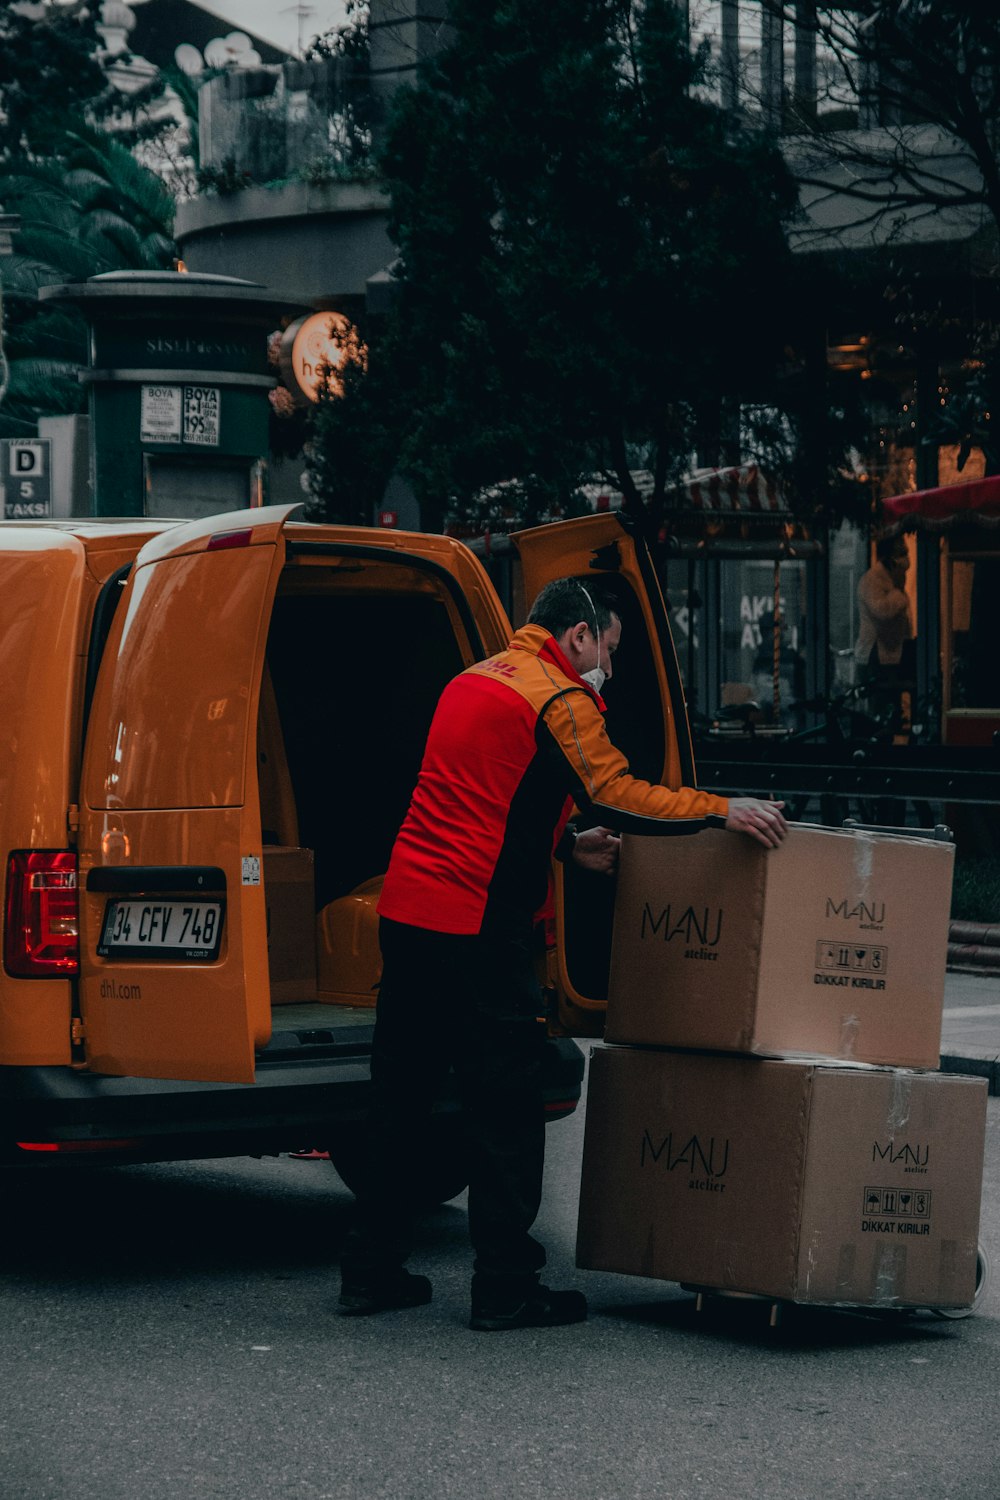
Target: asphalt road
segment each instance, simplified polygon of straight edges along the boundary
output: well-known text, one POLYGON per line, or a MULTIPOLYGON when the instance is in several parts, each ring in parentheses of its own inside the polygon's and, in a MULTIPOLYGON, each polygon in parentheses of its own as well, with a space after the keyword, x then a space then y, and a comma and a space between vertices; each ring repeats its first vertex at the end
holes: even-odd
POLYGON ((571 1329, 489 1336, 468 1332, 465 1215, 460 1201, 428 1219, 414 1264, 435 1280, 435 1303, 424 1309, 357 1321, 336 1316, 336 1257, 351 1202, 328 1164, 280 1159, 93 1171, 64 1181, 5 1178, 0 1257, 4 1301, 0 1353, 0 1500, 444 1500, 718 1500, 751 1496, 775 1500, 862 1500, 889 1495, 914 1500, 996 1500, 1000 1490, 997 1372, 1000 1362, 1000 1101, 991 1099, 982 1236, 998 1267, 977 1317, 958 1323, 921 1316, 903 1322, 799 1309, 775 1332, 759 1304, 731 1303, 706 1318, 677 1286, 573 1270, 573 1244, 582 1129, 581 1117, 551 1127, 542 1233, 549 1246, 551 1283, 584 1285, 593 1307, 589 1323, 571 1329))

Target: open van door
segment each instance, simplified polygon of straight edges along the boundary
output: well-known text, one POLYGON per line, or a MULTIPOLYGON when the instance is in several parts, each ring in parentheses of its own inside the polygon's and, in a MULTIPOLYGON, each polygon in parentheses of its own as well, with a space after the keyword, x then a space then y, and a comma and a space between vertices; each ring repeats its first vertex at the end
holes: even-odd
POLYGON ((38 926, 23 939, 18 931, 29 924, 11 919, 19 860, 25 889, 34 881, 75 881, 75 875, 56 873, 73 862, 67 836, 67 808, 75 799, 74 719, 81 649, 82 626, 95 587, 81 539, 51 528, 20 526, 6 521, 0 534, 0 658, 0 850, 5 880, 4 961, 0 974, 0 1066, 59 1064, 69 1062, 69 1030, 74 934, 60 932, 53 899, 51 911, 37 902, 38 926), (50 874, 28 875, 28 862, 45 863, 50 874))
MULTIPOLYGON (((696 785, 692 745, 683 687, 664 600, 647 544, 626 517, 611 513, 578 518, 517 533, 512 540, 519 556, 524 600, 528 607, 545 584, 558 577, 576 577, 612 602, 622 621, 622 642, 615 656, 613 680, 607 692, 609 736, 627 757, 634 775, 675 788, 696 785)), ((604 1025, 615 883, 585 875, 572 865, 556 865, 556 941, 550 977, 558 995, 561 1020, 572 1032, 597 1035, 604 1025)))
POLYGON ((270 614, 285 555, 283 525, 301 507, 275 506, 209 517, 172 528, 152 540, 139 552, 105 650, 89 719, 83 766, 80 841, 81 929, 80 1032, 89 1068, 111 1075, 251 1083, 255 1049, 270 1038, 270 1007, 260 815, 255 769, 257 712, 270 614))

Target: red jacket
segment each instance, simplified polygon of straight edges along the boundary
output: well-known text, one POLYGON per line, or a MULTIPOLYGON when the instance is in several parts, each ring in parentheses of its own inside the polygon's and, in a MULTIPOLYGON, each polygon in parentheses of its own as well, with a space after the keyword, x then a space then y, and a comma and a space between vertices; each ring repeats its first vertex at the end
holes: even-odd
POLYGON ((462 934, 525 932, 545 899, 552 853, 573 803, 592 810, 600 823, 624 832, 661 833, 664 822, 679 819, 725 821, 728 799, 686 788, 676 791, 632 777, 626 760, 607 737, 602 702, 575 672, 547 629, 529 624, 516 633, 508 650, 464 671, 445 688, 432 721, 416 790, 393 849, 378 909, 381 915, 395 921, 443 933, 462 934))

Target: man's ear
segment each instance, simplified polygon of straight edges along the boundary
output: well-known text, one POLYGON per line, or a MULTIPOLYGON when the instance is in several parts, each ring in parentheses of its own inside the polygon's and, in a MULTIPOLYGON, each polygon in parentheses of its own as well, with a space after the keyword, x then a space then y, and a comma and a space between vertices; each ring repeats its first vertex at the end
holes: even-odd
POLYGON ((586 637, 589 628, 586 621, 580 621, 575 625, 566 629, 557 639, 562 650, 568 655, 582 651, 586 637))

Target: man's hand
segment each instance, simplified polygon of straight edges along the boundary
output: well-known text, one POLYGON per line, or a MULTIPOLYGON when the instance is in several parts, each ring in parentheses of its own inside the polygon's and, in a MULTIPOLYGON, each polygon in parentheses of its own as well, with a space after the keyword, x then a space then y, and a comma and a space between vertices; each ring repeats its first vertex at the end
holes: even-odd
POLYGON ((620 836, 603 827, 595 827, 581 832, 575 840, 572 853, 574 862, 591 872, 614 875, 617 869, 620 849, 620 836))
POLYGON ((748 834, 766 847, 771 848, 778 846, 788 832, 788 826, 782 812, 784 801, 763 801, 752 798, 730 798, 729 811, 726 821, 726 828, 748 834))

